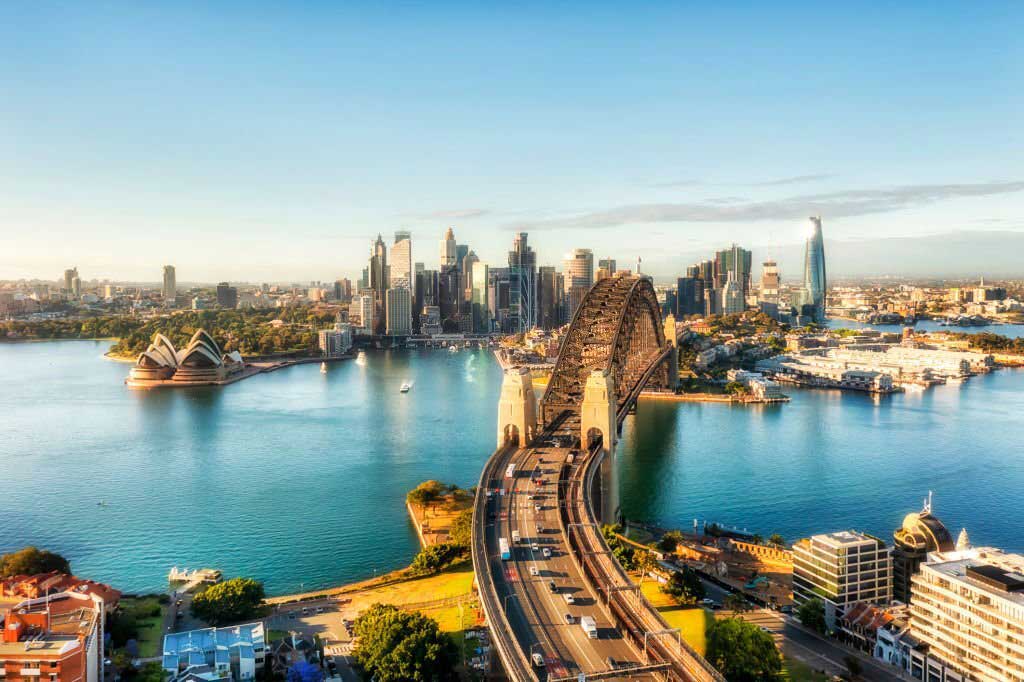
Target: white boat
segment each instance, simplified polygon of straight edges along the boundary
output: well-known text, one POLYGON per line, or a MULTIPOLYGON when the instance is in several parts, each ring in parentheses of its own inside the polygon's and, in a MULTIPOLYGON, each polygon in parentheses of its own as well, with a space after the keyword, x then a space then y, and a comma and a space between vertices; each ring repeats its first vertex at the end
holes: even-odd
POLYGON ((459 349, 458 348, 458 347, 454 345, 450 345, 448 349, 450 353, 457 353, 459 349))
POLYGON ((408 393, 411 388, 411 384, 407 382, 403 382, 403 383, 400 388, 400 392, 403 393, 408 393))
POLYGON ((326 374, 328 370, 326 362, 322 362, 320 368, 320 373, 322 374, 326 374))

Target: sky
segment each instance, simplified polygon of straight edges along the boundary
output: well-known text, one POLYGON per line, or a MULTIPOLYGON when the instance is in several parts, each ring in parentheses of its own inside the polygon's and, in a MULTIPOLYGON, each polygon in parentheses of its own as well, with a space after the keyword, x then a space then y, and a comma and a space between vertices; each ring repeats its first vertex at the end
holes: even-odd
POLYGON ((502 266, 515 231, 527 231, 542 264, 556 264, 574 247, 585 247, 658 275, 678 273, 697 255, 738 242, 761 257, 799 244, 809 215, 820 213, 833 255, 843 242, 973 231, 1024 232, 1024 4, 1019 2, 799 3, 586 3, 188 2, 35 2, 0 3, 0 279, 56 277, 75 264, 84 279, 157 281, 164 263, 176 264, 179 281, 306 281, 358 276, 377 233, 412 230, 414 259, 436 268, 439 240, 448 226, 486 262, 502 266))

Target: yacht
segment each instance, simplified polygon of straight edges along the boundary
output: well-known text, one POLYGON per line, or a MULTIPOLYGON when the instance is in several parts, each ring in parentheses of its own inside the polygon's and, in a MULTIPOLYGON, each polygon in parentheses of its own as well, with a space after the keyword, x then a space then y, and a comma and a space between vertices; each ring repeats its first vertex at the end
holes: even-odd
POLYGON ((457 353, 459 350, 457 346, 453 344, 448 347, 449 352, 452 353, 457 353))
POLYGON ((322 362, 320 368, 320 373, 322 374, 326 374, 328 370, 326 362, 322 362))
POLYGON ((407 382, 403 382, 400 388, 400 392, 403 393, 407 393, 409 392, 411 388, 411 384, 407 382))

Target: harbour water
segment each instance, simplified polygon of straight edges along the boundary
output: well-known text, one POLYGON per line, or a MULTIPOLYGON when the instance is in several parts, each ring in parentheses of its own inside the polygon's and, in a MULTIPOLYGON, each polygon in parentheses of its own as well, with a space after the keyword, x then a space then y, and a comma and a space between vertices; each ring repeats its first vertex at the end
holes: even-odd
MULTIPOLYGON (((335 585, 406 565, 418 547, 402 503, 406 491, 427 477, 472 486, 492 449, 501 370, 487 350, 369 352, 363 362, 332 363, 323 375, 316 364, 295 366, 220 388, 136 391, 122 385, 128 366, 101 358, 106 342, 68 341, 0 345, 0 474, 6 499, 0 507, 0 552, 33 543, 65 554, 77 573, 133 592, 161 589, 170 566, 211 567, 264 580, 271 594, 335 585), (413 386, 407 394, 398 391, 406 380, 413 386)), ((619 460, 623 510, 628 517, 682 527, 707 519, 789 537, 850 527, 889 537, 905 513, 917 510, 928 490, 935 491, 936 512, 955 532, 965 525, 976 542, 1024 550, 1024 532, 1018 518, 1024 486, 1024 372, 1002 371, 953 386, 877 399, 858 394, 790 389, 794 401, 780 406, 739 406, 645 401, 624 428, 619 460)))

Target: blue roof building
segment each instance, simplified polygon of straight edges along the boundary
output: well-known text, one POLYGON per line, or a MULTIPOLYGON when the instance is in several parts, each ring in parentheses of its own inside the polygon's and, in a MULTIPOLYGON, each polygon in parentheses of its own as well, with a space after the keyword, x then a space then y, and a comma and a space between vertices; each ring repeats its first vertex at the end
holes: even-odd
POLYGON ((238 682, 254 680, 257 670, 263 668, 266 650, 265 633, 263 622, 252 623, 219 628, 210 628, 170 634, 164 636, 162 666, 168 673, 170 682, 218 682, 228 679, 238 682))

